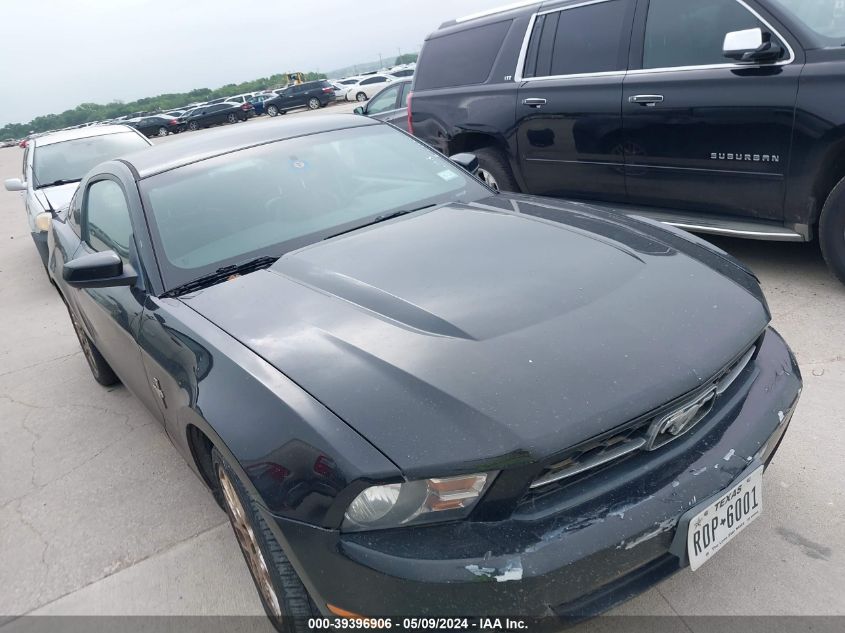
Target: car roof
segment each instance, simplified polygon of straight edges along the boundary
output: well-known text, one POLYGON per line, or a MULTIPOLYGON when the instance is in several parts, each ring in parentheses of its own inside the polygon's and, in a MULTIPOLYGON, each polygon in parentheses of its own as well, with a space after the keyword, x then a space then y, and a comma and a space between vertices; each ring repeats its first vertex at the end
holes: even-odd
POLYGON ((67 141, 119 133, 128 132, 136 133, 130 127, 123 125, 99 125, 45 134, 34 138, 36 146, 43 146, 67 141))
POLYGON ((230 126, 197 134, 177 142, 159 144, 146 149, 123 156, 120 160, 130 166, 139 180, 192 163, 239 150, 296 137, 325 132, 368 125, 383 125, 379 121, 351 114, 325 114, 305 117, 276 119, 259 125, 241 126, 230 126))

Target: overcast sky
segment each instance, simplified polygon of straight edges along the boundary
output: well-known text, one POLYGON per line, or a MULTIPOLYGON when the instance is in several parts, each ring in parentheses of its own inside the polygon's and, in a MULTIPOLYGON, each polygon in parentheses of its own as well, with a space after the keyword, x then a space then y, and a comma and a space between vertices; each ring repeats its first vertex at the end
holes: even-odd
POLYGON ((504 4, 511 0, 110 0, 1 0, 3 29, 0 38, 0 124, 26 122, 38 115, 61 112, 84 102, 104 103, 117 99, 127 101, 168 92, 181 92, 204 87, 212 88, 288 71, 330 70, 378 59, 378 55, 394 56, 399 52, 416 52, 427 34, 445 20, 504 4))

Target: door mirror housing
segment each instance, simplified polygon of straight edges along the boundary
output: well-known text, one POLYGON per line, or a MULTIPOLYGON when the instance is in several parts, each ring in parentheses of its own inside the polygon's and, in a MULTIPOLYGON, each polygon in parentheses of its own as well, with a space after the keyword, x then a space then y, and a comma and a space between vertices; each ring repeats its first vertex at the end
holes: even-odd
POLYGON ((124 264, 122 259, 113 251, 104 251, 83 256, 65 263, 62 272, 63 279, 71 286, 77 288, 101 288, 106 287, 129 286, 133 285, 137 279, 137 274, 131 266, 124 264))
POLYGON ((475 174, 478 169, 479 163, 476 155, 471 153, 460 153, 450 156, 451 160, 456 163, 470 173, 475 174))
POLYGON ((364 115, 366 114, 365 109, 363 106, 358 106, 354 108, 353 112, 358 115, 364 115))
POLYGON ((13 178, 4 180, 4 186, 6 190, 11 192, 20 191, 25 191, 27 188, 27 183, 22 181, 20 178, 13 178))
POLYGON ((723 47, 723 54, 730 59, 743 63, 766 62, 773 62, 781 58, 783 50, 781 46, 772 39, 772 35, 758 27, 741 31, 729 32, 725 37, 723 47))

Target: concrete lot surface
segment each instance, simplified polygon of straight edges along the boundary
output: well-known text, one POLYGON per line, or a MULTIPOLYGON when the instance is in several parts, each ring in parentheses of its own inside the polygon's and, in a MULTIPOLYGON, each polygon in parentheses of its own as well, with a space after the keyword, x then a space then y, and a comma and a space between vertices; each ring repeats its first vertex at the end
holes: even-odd
MULTIPOLYGON (((45 276, 28 230, 20 194, 0 191, 0 620, 26 614, 106 614, 215 615, 264 613, 224 515, 172 447, 161 428, 123 387, 104 389, 94 382, 74 335, 65 308, 45 276)), ((685 616, 700 615, 845 615, 845 320, 845 289, 828 274, 815 246, 719 240, 719 245, 750 265, 760 277, 774 313, 774 324, 797 353, 807 386, 787 437, 765 477, 764 515, 696 573, 686 570, 616 610, 616 614, 685 616)), ((22 149, 0 149, 0 180, 19 175, 22 149)), ((355 103, 330 107, 329 112, 351 111, 355 103)), ((596 620, 584 628, 601 629, 603 624, 596 620)), ((160 141, 179 143, 179 135, 160 141)), ((680 620, 684 631, 696 626, 680 620)), ((267 117, 245 124, 263 125, 267 117)), ((313 116, 307 112, 286 116, 313 116)))

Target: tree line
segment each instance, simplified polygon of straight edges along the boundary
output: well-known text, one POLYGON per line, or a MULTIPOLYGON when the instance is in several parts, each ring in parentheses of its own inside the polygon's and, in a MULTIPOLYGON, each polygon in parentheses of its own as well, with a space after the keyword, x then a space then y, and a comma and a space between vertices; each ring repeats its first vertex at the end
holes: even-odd
MULTIPOLYGON (((27 123, 8 124, 0 128, 0 139, 25 137, 31 132, 43 132, 75 126, 90 122, 107 120, 140 112, 147 113, 163 112, 193 103, 278 87, 287 84, 287 74, 274 74, 274 75, 236 84, 232 83, 216 89, 200 88, 184 93, 171 93, 139 99, 131 102, 114 101, 108 104, 84 103, 58 114, 51 114, 36 117, 27 123)), ((314 72, 304 73, 306 80, 326 79, 326 75, 314 72)))

